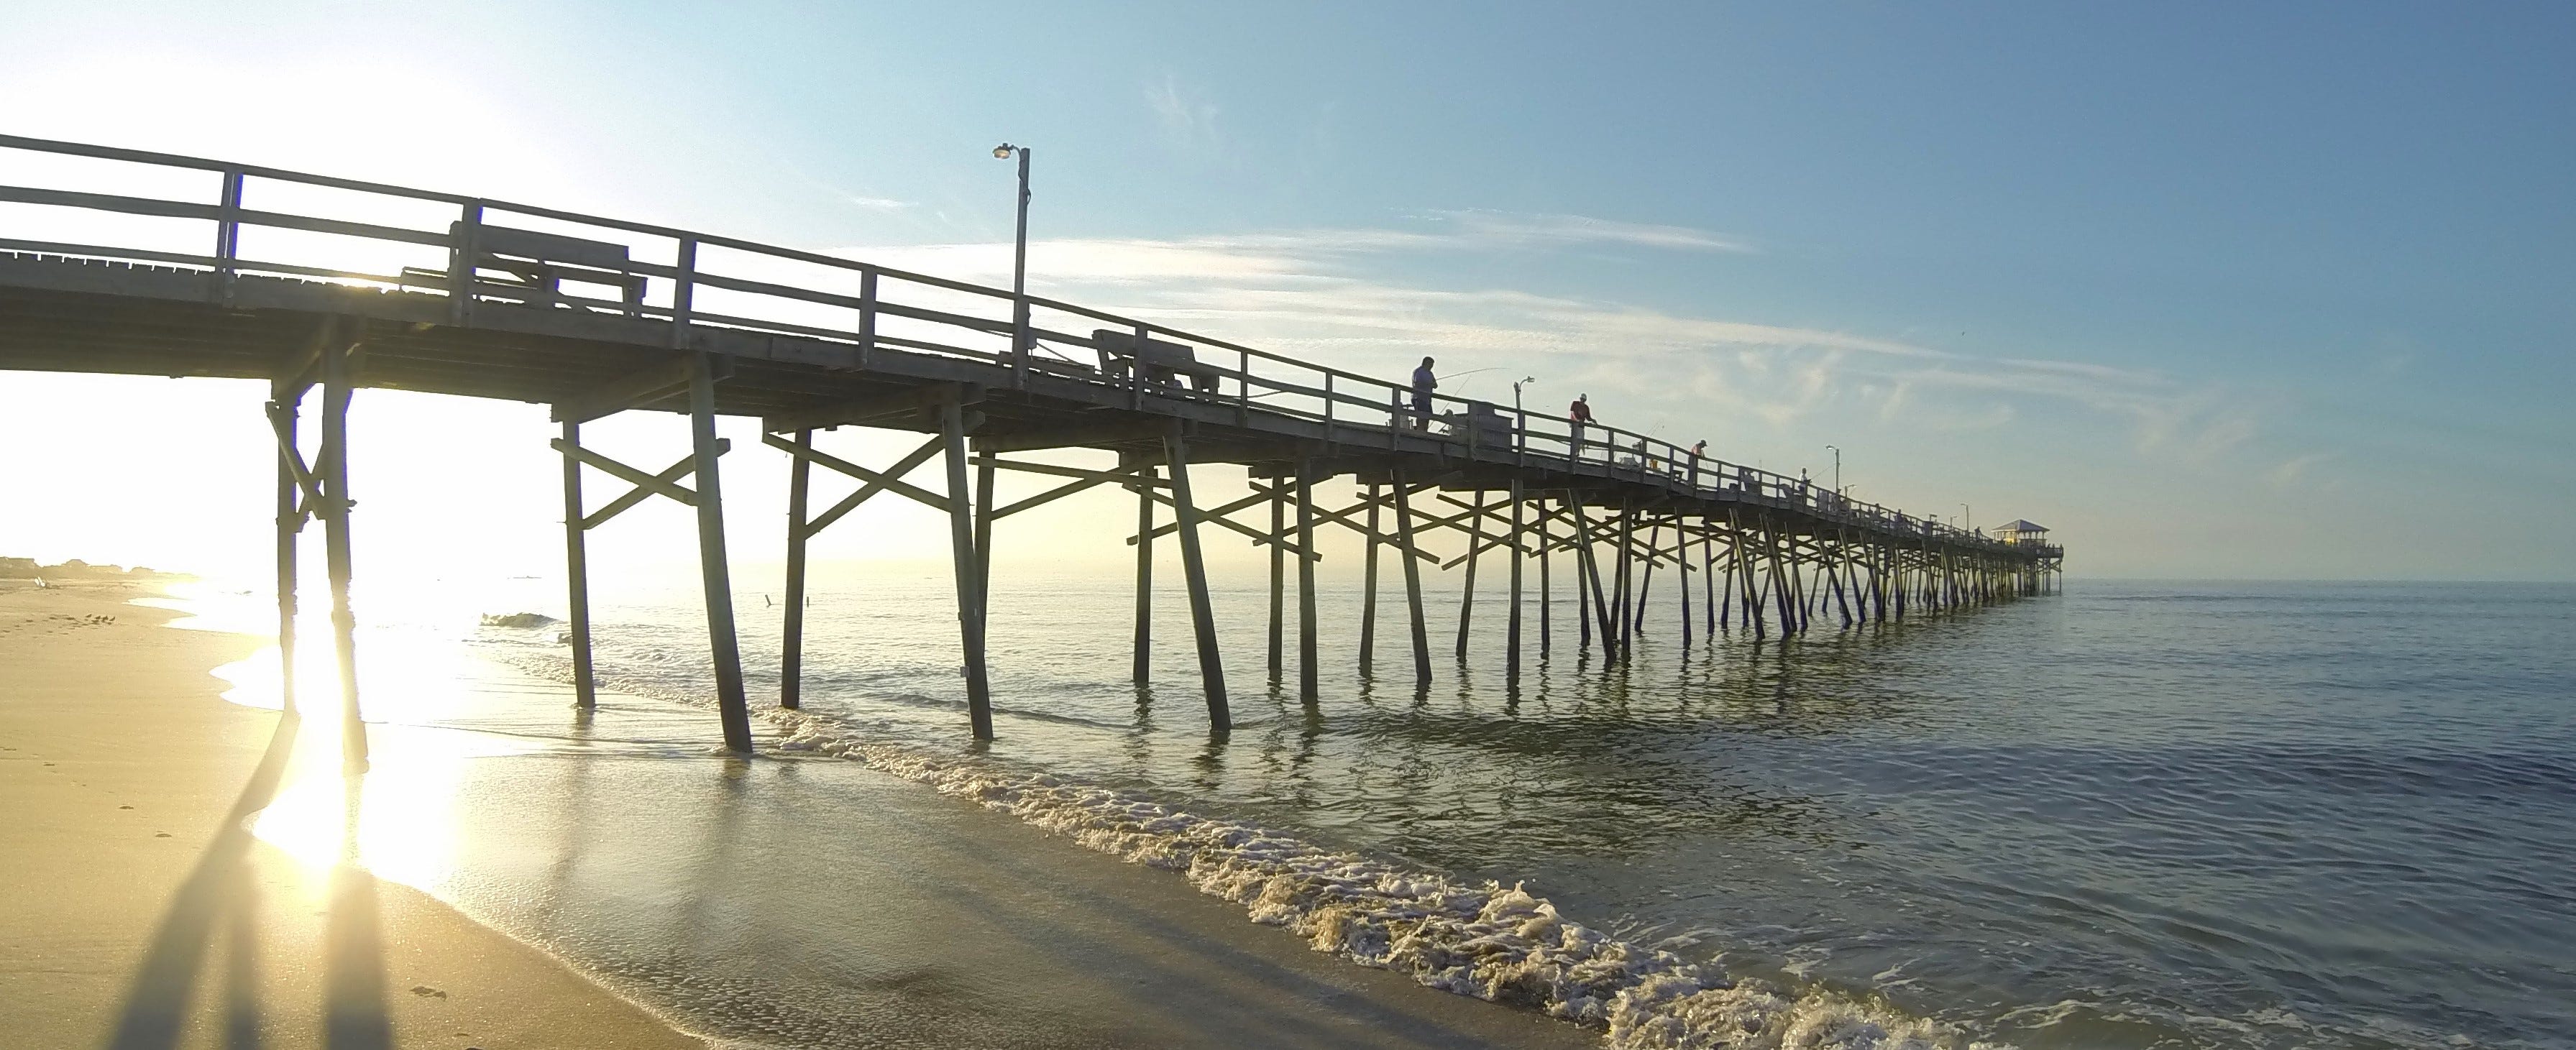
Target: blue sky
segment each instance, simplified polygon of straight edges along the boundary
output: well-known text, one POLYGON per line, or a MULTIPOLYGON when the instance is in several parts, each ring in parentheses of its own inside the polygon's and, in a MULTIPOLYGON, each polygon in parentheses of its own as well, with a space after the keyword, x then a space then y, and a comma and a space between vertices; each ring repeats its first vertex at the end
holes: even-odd
POLYGON ((219 156, 671 222, 993 281, 1006 278, 1010 171, 988 152, 1002 138, 1036 148, 1034 288, 1395 375, 1408 355, 1439 354, 1464 394, 1502 398, 1521 373, 1548 407, 1587 391, 1611 421, 1709 441, 1720 456, 1827 473, 1835 443, 1858 494, 1923 512, 2033 518, 2060 529, 2084 570, 2146 576, 2576 578, 2576 425, 2558 404, 2576 384, 2575 9, 2558 5, 2129 5, 1117 5, 260 5, 222 8, 74 5, 1 14, 8 131, 219 156))

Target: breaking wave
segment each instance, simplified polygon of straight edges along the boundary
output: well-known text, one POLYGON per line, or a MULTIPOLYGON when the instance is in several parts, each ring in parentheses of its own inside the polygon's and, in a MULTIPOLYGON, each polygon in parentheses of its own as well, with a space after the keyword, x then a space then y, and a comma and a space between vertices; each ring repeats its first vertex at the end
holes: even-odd
MULTIPOLYGON (((773 708, 758 713, 776 732, 775 751, 846 758, 1019 819, 1125 861, 1178 873, 1200 892, 1242 905, 1251 921, 1283 928, 1317 951, 1406 976, 1430 988, 1536 1011, 1605 1032, 1607 1044, 1620 1050, 1978 1050, 1996 1045, 1974 1041, 1950 1026, 1834 989, 1729 975, 1713 962, 1698 962, 1576 922, 1517 883, 1467 885, 1351 853, 1326 849, 1273 830, 1180 810, 1119 790, 1071 782, 1052 774, 1014 772, 989 759, 960 759, 870 740, 840 720, 809 712, 773 708)), ((711 703, 692 691, 602 675, 600 688, 703 707, 711 703)), ((505 661, 557 681, 570 680, 566 661, 516 652, 505 661)))

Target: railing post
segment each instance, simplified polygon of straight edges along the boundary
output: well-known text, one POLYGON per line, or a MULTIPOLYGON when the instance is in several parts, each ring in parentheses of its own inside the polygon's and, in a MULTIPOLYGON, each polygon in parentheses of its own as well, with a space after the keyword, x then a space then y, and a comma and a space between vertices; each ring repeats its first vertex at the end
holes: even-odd
POLYGON ((1133 327, 1133 341, 1129 362, 1129 375, 1130 411, 1142 411, 1143 362, 1144 352, 1148 338, 1148 329, 1140 323, 1133 327))
POLYGON ((463 206, 460 218, 453 231, 454 244, 448 272, 452 324, 460 326, 470 325, 474 295, 474 285, 484 207, 478 200, 463 206))
POLYGON ((1324 378, 1324 439, 1328 446, 1334 441, 1334 424, 1336 409, 1334 390, 1334 373, 1326 372, 1324 378))
POLYGON ((232 265, 238 258, 239 217, 242 201, 244 173, 237 169, 227 169, 223 174, 215 253, 219 263, 217 271, 217 296, 220 303, 228 307, 232 304, 237 276, 236 268, 232 265))
POLYGON ((859 322, 859 363, 862 370, 870 367, 872 351, 876 348, 876 333, 878 313, 878 271, 871 267, 861 270, 861 302, 859 322))
POLYGON ((677 274, 673 294, 672 319, 669 338, 671 349, 688 349, 688 332, 693 306, 695 266, 698 243, 694 238, 684 238, 678 242, 675 269, 677 274))
POLYGON ((1238 427, 1245 427, 1249 425, 1248 394, 1249 380, 1249 351, 1238 351, 1238 427))
POLYGON ((1024 289, 1014 293, 1013 347, 1011 363, 1014 389, 1025 389, 1030 368, 1031 330, 1029 301, 1024 289))

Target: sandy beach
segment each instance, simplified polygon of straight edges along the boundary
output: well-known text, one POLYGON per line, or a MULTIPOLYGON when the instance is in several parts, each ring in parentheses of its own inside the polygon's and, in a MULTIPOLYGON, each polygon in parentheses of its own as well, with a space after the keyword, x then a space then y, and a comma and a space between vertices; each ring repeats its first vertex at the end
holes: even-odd
POLYGON ((303 811, 343 790, 304 753, 333 732, 326 715, 296 721, 226 701, 210 669, 254 652, 259 638, 163 626, 174 613, 124 603, 146 592, 128 584, 0 592, 0 773, 25 820, 10 824, 1 921, 0 1026, 41 1035, 28 1045, 541 1047, 546 1046, 1438 1047, 1599 1045, 1596 1031, 1441 992, 1317 952, 1164 872, 1129 864, 856 762, 792 755, 745 761, 661 741, 704 733, 693 712, 609 695, 595 718, 573 716, 565 688, 502 670, 456 689, 535 727, 562 724, 567 744, 527 748, 526 735, 404 724, 397 699, 373 736, 376 766, 334 818, 287 841, 254 814, 303 811))
POLYGON ((211 668, 254 652, 259 639, 161 626, 177 614, 126 603, 143 592, 128 583, 0 590, 0 796, 9 799, 10 819, 0 825, 0 1026, 13 1046, 514 1047, 567 1046, 696 1047, 705 1045, 532 948, 476 923, 427 895, 347 865, 314 866, 249 835, 244 821, 275 789, 296 721, 222 701, 211 668))

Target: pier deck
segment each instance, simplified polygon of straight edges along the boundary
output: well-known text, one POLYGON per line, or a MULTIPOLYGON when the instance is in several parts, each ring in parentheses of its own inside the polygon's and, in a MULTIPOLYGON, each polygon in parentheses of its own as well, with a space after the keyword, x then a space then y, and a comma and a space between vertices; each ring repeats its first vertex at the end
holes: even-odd
MULTIPOLYGON (((1419 415, 1402 385, 1136 319, 839 257, 523 205, 182 157, 0 135, 0 154, 73 161, 80 172, 41 186, 0 185, 0 369, 268 379, 281 453, 278 478, 281 644, 292 660, 295 538, 308 519, 324 522, 342 653, 348 654, 347 466, 339 434, 352 388, 387 388, 547 404, 561 427, 577 689, 590 696, 585 532, 656 495, 695 505, 726 742, 752 746, 731 616, 713 417, 760 417, 768 446, 793 458, 783 704, 798 704, 805 541, 867 498, 893 492, 950 515, 973 732, 991 735, 982 641, 985 566, 995 520, 1065 494, 1108 485, 1138 497, 1137 677, 1143 680, 1153 541, 1170 534, 1180 542, 1212 729, 1230 725, 1200 549, 1201 525, 1221 526, 1271 550, 1270 672, 1285 665, 1287 561, 1296 560, 1301 693, 1314 698, 1314 530, 1341 526, 1365 535, 1369 586, 1359 659, 1372 661, 1379 552, 1400 559, 1416 680, 1432 677, 1420 566, 1465 567, 1469 595, 1480 557, 1509 559, 1508 666, 1519 670, 1524 563, 1571 556, 1581 639, 1615 661, 1625 653, 1654 567, 1683 569, 1683 629, 1801 632, 1822 615, 1850 626, 2050 590, 2063 562, 2059 546, 1999 541, 1632 433, 1441 396, 1419 415), (618 463, 580 445, 579 424, 626 409, 682 412, 694 421, 689 457, 659 472, 618 463), (816 432, 844 426, 921 432, 930 440, 893 465, 860 466, 816 447, 816 432), (1254 495, 1213 509, 1191 500, 1190 466, 1243 464, 1254 495), (818 466, 866 483, 832 508, 809 514, 810 472, 818 466), (995 507, 998 470, 1058 476, 1060 488, 995 507), (120 193, 140 172, 200 180, 203 197, 120 193), (1057 448, 1111 452, 1116 463, 1089 469, 1008 457, 1057 448), (321 387, 321 444, 308 462, 296 429, 306 394, 321 387), (1316 485, 1345 477, 1367 493, 1349 508, 1318 507, 1316 485), (582 494, 585 467, 632 487, 595 509, 582 494), (905 480, 935 458, 946 466, 939 484, 905 480), (1430 533, 1465 544, 1452 558, 1428 550, 1430 533)), ((355 716, 354 661, 343 660, 343 704, 355 716)), ((1457 625, 1461 652, 1470 630, 1471 603, 1457 625)))

